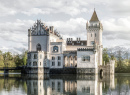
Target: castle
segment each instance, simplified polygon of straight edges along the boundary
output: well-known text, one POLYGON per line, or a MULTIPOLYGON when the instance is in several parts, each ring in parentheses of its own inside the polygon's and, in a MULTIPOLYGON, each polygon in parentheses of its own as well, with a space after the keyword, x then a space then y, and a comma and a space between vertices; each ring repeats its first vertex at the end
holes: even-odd
MULTIPOLYGON (((94 10, 93 14, 89 22, 86 23, 87 36, 87 40, 82 40, 79 38, 76 39, 78 40, 74 40, 71 38, 67 38, 66 42, 59 33, 56 30, 55 31, 53 26, 47 27, 43 22, 42 24, 41 20, 37 20, 37 21, 32 28, 28 29, 28 56, 26 69, 26 73, 50 73, 55 74, 59 73, 72 74, 79 74, 83 73, 88 74, 96 74, 100 72, 101 72, 102 68, 106 68, 102 66, 102 51, 103 47, 102 42, 102 36, 103 28, 102 24, 99 20, 95 10, 94 10), (100 67, 100 71, 99 69, 100 67)), ((114 66, 114 62, 111 61, 109 65, 110 68, 114 66)), ((113 71, 110 73, 114 73, 114 68, 110 71, 113 71)))

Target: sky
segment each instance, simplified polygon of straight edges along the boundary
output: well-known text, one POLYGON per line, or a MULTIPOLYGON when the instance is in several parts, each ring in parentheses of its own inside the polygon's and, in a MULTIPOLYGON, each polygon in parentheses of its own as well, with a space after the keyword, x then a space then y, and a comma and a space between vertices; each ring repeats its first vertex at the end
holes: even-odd
POLYGON ((95 7, 95 9, 99 19, 103 25, 103 47, 105 48, 109 48, 113 47, 118 46, 129 48, 130 48, 130 0, 0 0, 0 49, 4 52, 11 51, 9 52, 16 53, 20 53, 23 51, 28 49, 28 29, 33 26, 33 25, 37 20, 38 19, 40 20, 48 26, 54 26, 55 29, 60 32, 64 39, 71 37, 71 38, 75 39, 79 37, 83 40, 87 39, 86 22, 89 21, 93 13, 95 7))

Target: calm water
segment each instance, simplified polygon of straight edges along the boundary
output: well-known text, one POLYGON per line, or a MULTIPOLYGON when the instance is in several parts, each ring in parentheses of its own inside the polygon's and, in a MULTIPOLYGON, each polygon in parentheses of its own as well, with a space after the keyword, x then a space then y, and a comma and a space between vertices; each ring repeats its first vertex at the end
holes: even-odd
POLYGON ((0 74, 0 95, 130 95, 130 74, 115 74, 117 75, 99 77, 94 75, 54 75, 44 75, 44 76, 40 74, 38 75, 30 75, 12 74, 6 75, 0 74))

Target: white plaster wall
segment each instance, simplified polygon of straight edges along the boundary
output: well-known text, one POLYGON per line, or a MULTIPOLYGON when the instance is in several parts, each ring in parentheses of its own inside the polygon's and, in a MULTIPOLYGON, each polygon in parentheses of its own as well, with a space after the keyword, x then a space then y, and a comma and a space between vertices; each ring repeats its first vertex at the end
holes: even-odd
POLYGON ((31 51, 36 51, 36 47, 38 43, 41 45, 41 51, 47 51, 47 46, 48 42, 47 44, 48 40, 48 37, 50 36, 31 36, 31 51))
MULTIPOLYGON (((80 45, 78 46, 66 46, 66 51, 73 51, 78 49, 76 48, 87 48, 87 46, 84 46, 80 45)), ((90 46, 89 48, 91 48, 90 46)))
POLYGON ((77 68, 97 68, 97 64, 96 55, 98 54, 95 53, 94 55, 93 51, 77 51, 77 68), (82 61, 82 56, 90 56, 90 61, 82 61))

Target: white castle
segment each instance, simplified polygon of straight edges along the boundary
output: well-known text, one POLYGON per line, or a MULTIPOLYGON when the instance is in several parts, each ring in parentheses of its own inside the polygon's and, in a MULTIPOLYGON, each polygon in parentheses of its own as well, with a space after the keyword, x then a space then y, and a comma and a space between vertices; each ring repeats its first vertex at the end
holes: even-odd
MULTIPOLYGON (((28 29, 28 57, 26 73, 71 73, 89 73, 95 73, 93 74, 99 73, 99 66, 102 66, 102 47, 103 49, 102 41, 102 37, 103 27, 97 16, 95 9, 89 22, 86 23, 87 36, 87 40, 82 40, 79 38, 76 39, 78 40, 74 40, 71 38, 67 38, 67 41, 64 40, 59 33, 56 30, 55 31, 53 26, 51 26, 48 28, 45 24, 40 21, 42 20, 37 20, 37 21, 32 28, 28 29)), ((115 65, 110 64, 113 66, 115 65)))

